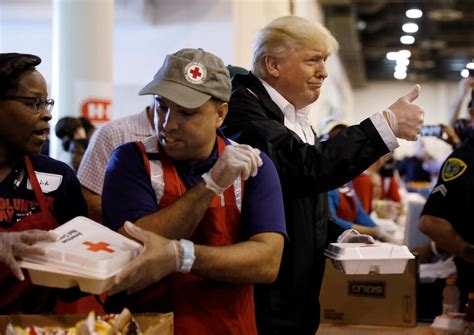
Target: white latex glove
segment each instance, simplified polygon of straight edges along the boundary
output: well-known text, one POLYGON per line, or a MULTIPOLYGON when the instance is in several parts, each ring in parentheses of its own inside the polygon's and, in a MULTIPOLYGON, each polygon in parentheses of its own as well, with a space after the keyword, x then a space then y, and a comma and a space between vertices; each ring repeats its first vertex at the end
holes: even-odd
POLYGON ((380 227, 379 233, 377 237, 377 239, 383 242, 394 243, 396 244, 401 243, 394 233, 389 231, 383 227, 380 227))
POLYGON ((152 232, 144 230, 130 222, 126 221, 124 227, 126 232, 131 236, 144 244, 142 252, 127 264, 126 268, 116 275, 114 279, 114 286, 109 290, 108 295, 112 295, 127 289, 128 294, 138 291, 158 281, 169 274, 178 271, 180 264, 180 257, 178 251, 178 241, 168 239, 152 232))
POLYGON ((202 177, 206 184, 206 187, 214 192, 218 195, 223 193, 227 188, 231 186, 236 179, 242 177, 246 180, 251 176, 253 177, 257 175, 258 169, 263 163, 260 157, 260 150, 247 145, 237 144, 235 145, 227 145, 222 154, 209 172, 205 173, 202 177))
POLYGON ((57 236, 54 233, 36 229, 19 232, 0 232, 0 261, 8 266, 17 278, 22 281, 24 280, 24 276, 18 264, 17 259, 25 256, 36 255, 44 255, 45 253, 43 248, 33 245, 38 242, 55 241, 57 236))
POLYGON ((424 116, 424 112, 422 108, 413 102, 420 95, 420 87, 418 84, 406 95, 401 97, 389 107, 389 110, 393 112, 397 119, 398 129, 395 134, 399 138, 414 141, 418 139, 418 135, 423 124, 424 116))
POLYGON ((359 243, 374 244, 375 242, 374 238, 372 236, 364 234, 360 234, 359 232, 354 229, 347 229, 337 238, 337 242, 340 243, 359 243))
POLYGON ((379 218, 389 219, 394 221, 398 221, 397 220, 401 212, 401 206, 400 204, 390 200, 375 200, 374 204, 374 208, 376 213, 379 218))

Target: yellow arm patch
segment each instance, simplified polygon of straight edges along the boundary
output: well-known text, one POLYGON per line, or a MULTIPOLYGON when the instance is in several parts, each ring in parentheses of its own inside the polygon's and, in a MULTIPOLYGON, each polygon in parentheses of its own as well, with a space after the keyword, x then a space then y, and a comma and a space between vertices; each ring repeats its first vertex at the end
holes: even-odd
POLYGON ((464 173, 467 167, 466 163, 461 160, 457 158, 449 158, 445 163, 442 170, 442 180, 446 182, 446 181, 450 181, 455 179, 460 176, 464 173))

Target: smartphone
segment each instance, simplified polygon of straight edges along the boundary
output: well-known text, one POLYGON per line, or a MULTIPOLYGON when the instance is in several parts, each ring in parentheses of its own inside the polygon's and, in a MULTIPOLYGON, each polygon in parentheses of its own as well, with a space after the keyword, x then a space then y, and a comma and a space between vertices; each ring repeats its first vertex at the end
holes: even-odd
POLYGON ((420 136, 426 136, 441 137, 443 132, 442 127, 441 125, 426 125, 421 128, 420 136))

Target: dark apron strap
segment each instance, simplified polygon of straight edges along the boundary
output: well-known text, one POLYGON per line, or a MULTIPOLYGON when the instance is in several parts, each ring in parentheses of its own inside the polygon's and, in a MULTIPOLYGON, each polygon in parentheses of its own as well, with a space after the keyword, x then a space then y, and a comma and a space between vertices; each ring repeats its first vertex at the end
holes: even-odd
POLYGON ((42 191, 40 186, 30 159, 29 156, 25 155, 24 158, 30 182, 38 202, 40 206, 41 211, 49 211, 49 210, 46 204, 46 199, 42 191))

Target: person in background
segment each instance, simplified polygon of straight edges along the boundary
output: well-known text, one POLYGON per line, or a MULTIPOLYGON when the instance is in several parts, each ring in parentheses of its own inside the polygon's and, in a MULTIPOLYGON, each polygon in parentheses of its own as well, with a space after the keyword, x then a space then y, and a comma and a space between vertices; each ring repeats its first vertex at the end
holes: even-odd
POLYGON ((360 233, 369 235, 377 239, 385 240, 380 229, 363 208, 351 182, 349 182, 338 188, 328 192, 328 198, 329 212, 339 226, 343 229, 355 229, 360 233))
POLYGON ((431 183, 432 179, 438 175, 440 164, 436 160, 426 149, 423 139, 421 138, 415 143, 415 152, 413 156, 405 157, 397 163, 397 168, 398 172, 409 189, 410 187, 409 182, 422 182, 431 183))
POLYGON ((474 75, 464 79, 460 83, 460 85, 458 97, 453 104, 453 111, 451 120, 451 124, 455 134, 452 135, 453 131, 449 130, 446 142, 452 145, 454 149, 461 143, 470 136, 470 132, 473 130, 472 123, 474 123, 474 75), (461 107, 469 92, 471 93, 471 99, 467 105, 467 110, 468 118, 458 118, 460 113, 461 107))
POLYGON ((460 291, 460 299, 461 307, 464 307, 470 292, 474 292, 474 237, 472 207, 474 200, 474 132, 471 131, 468 137, 444 162, 436 185, 429 196, 421 215, 419 229, 431 238, 434 243, 435 254, 439 254, 436 248, 455 255, 454 259, 457 269, 457 279, 456 284, 460 291))
POLYGON ((90 138, 95 131, 96 128, 90 123, 90 121, 83 117, 75 118, 77 117, 63 117, 56 122, 55 130, 56 136, 61 139, 63 150, 69 155, 66 157, 61 159, 71 166, 75 172, 77 172, 85 151, 87 148, 90 138))
MULTIPOLYGON (((468 138, 470 133, 472 130, 472 125, 474 122, 469 119, 463 118, 457 120, 454 127, 454 131, 459 140, 458 142, 454 141, 452 141, 453 150, 454 149, 461 143, 468 138)), ((471 100, 470 105, 474 110, 474 108, 473 103, 474 105, 474 100, 471 100)))
MULTIPOLYGON (((0 207, 0 233, 21 232, 34 229, 51 230, 77 216, 87 216, 87 207, 81 193, 79 183, 73 172, 66 164, 39 154, 41 146, 45 141, 49 132, 49 122, 54 101, 48 97, 47 87, 44 77, 35 69, 41 62, 40 58, 34 55, 13 53, 2 53, 0 57, 0 202, 6 206, 0 207)), ((20 313, 33 314, 53 312, 57 297, 52 289, 33 285, 28 277, 22 281, 16 280, 17 272, 13 273, 7 265, 0 265, 0 285, 2 289, 2 297, 0 301, 0 314, 20 313)), ((18 240, 28 244, 28 235, 34 242, 36 233, 26 233, 8 237, 16 248, 18 240)), ((18 250, 14 251, 13 256, 17 256, 18 250)))
POLYGON ((349 123, 345 121, 334 117, 330 116, 323 119, 318 123, 317 128, 317 134, 319 134, 319 141, 322 142, 329 140, 333 138, 343 130, 349 127, 349 123))
POLYGON ((76 174, 78 170, 81 163, 86 150, 88 146, 88 141, 85 139, 78 139, 76 140, 74 139, 70 142, 69 147, 70 160, 68 163, 74 171, 76 174))
POLYGON ((101 197, 103 186, 105 173, 108 161, 113 151, 122 144, 135 141, 141 141, 155 134, 153 117, 154 113, 154 103, 148 106, 140 113, 107 123, 95 132, 91 139, 77 172, 77 176, 81 184, 81 188, 84 196, 88 204, 89 217, 98 222, 102 222, 101 205, 101 197))
POLYGON ((201 49, 182 49, 167 57, 152 81, 141 90, 140 95, 155 95, 156 135, 141 142, 129 143, 119 147, 110 158, 105 177, 102 197, 103 223, 113 229, 130 234, 145 242, 144 252, 118 277, 116 287, 108 295, 124 289, 139 292, 129 295, 111 295, 106 301, 106 308, 119 309, 125 305, 133 312, 174 312, 175 334, 257 334, 253 297, 253 283, 269 283, 275 279, 279 269, 286 232, 280 183, 275 167, 267 156, 247 145, 232 143, 218 131, 226 115, 231 88, 229 74, 222 61, 216 56, 201 49), (125 221, 132 221, 137 226, 150 232, 130 230, 130 224, 123 226, 125 221))
MULTIPOLYGON (((456 97, 451 106, 451 115, 449 125, 454 128, 456 124, 456 122, 459 118, 461 111, 462 106, 471 94, 474 87, 474 76, 469 76, 471 77, 464 78, 459 82, 458 93, 456 97)), ((467 110, 468 114, 468 119, 474 122, 474 104, 471 96, 471 100, 468 104, 467 110)))
POLYGON ((84 130, 85 134, 85 138, 87 141, 91 141, 90 140, 96 130, 96 128, 87 118, 80 116, 82 117, 78 117, 78 121, 79 120, 81 125, 84 130))
POLYGON ((58 120, 55 126, 55 133, 57 137, 61 140, 64 151, 68 152, 70 144, 72 140, 76 140, 83 139, 88 140, 87 134, 85 129, 82 124, 79 118, 67 116, 68 117, 63 117, 58 120))
MULTIPOLYGON (((368 214, 372 213, 373 206, 373 202, 379 200, 391 201, 396 208, 397 218, 400 211, 400 204, 401 200, 399 192, 399 184, 394 173, 395 163, 392 152, 380 157, 380 158, 365 171, 354 178, 349 186, 345 185, 342 187, 346 188, 348 187, 354 190, 362 208, 368 214)), ((318 128, 319 138, 321 142, 332 139, 344 129, 349 127, 348 123, 336 118, 330 117, 318 123, 318 128)), ((385 211, 388 206, 383 206, 385 211)), ((385 216, 378 216, 384 219, 385 216)))
MULTIPOLYGON (((374 187, 371 178, 364 172, 358 176, 351 182, 349 182, 336 189, 329 191, 328 196, 329 214, 334 220, 336 224, 344 230, 353 229, 360 233, 369 235, 377 239, 385 241, 390 240, 390 236, 369 216, 369 212, 364 208, 360 200, 359 195, 355 189, 354 182, 361 179, 365 180, 366 175, 369 183, 363 186, 365 195, 370 193, 371 198, 369 202, 372 202, 372 198, 374 187)), ((348 127, 348 124, 344 121, 332 118, 329 118, 321 122, 318 128, 320 135, 320 141, 330 140, 337 136, 340 132, 348 127)), ((390 154, 388 154, 379 159, 373 166, 384 157, 390 154)))
POLYGON ((400 192, 400 177, 396 168, 396 163, 391 152, 378 160, 367 169, 364 173, 357 177, 352 182, 355 190, 366 212, 370 214, 375 210, 378 218, 391 219, 396 223, 403 210, 400 192))
POLYGON ((275 164, 282 184, 286 221, 289 238, 286 242, 280 272, 276 281, 270 285, 257 285, 255 291, 258 331, 263 334, 314 334, 318 327, 320 314, 318 297, 325 266, 324 250, 327 243, 328 230, 336 225, 327 225, 328 212, 326 192, 342 185, 361 173, 377 159, 398 146, 396 137, 415 140, 423 122, 423 110, 413 102, 418 97, 420 88, 416 86, 411 92, 397 100, 385 111, 375 114, 358 125, 347 128, 332 140, 319 143, 308 121, 309 105, 317 100, 324 81, 327 76, 326 62, 331 53, 337 50, 338 43, 326 28, 319 24, 296 16, 288 16, 275 19, 259 31, 254 50, 251 74, 234 76, 228 115, 224 122, 224 134, 242 143, 246 143, 265 152, 275 164))

